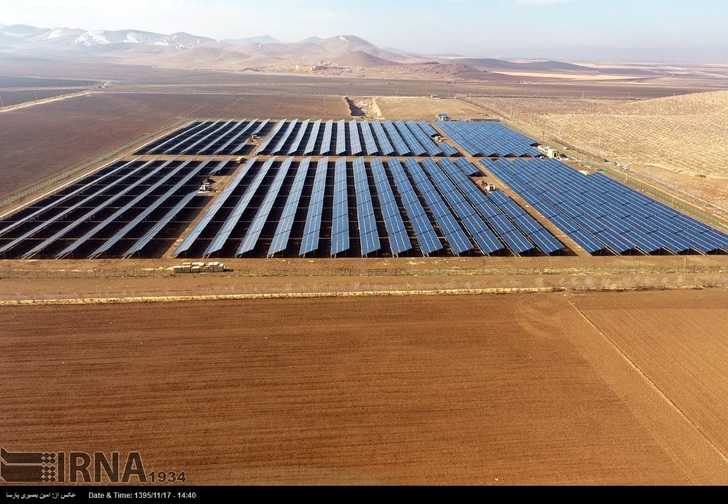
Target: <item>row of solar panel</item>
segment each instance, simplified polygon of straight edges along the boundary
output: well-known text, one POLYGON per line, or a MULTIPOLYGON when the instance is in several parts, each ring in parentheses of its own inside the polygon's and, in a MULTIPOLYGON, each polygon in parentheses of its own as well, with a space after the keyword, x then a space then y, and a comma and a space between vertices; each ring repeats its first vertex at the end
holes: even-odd
POLYGON ((292 119, 279 121, 264 141, 260 143, 255 151, 256 155, 297 155, 376 156, 427 156, 438 157, 459 155, 458 150, 446 143, 437 143, 432 138, 438 134, 426 121, 376 121, 338 120, 318 121, 292 119))
POLYGON ((430 158, 419 163, 413 158, 388 160, 386 169, 380 157, 366 163, 361 157, 348 164, 345 157, 333 160, 333 175, 328 157, 321 158, 314 168, 309 157, 296 165, 291 157, 279 162, 273 157, 264 162, 256 157, 249 160, 175 250, 173 255, 197 255, 205 246, 202 256, 231 254, 236 243, 235 257, 246 254, 270 256, 287 253, 301 256, 321 252, 322 225, 331 223, 324 231, 330 242, 329 255, 351 254, 354 236, 362 256, 378 253, 397 255, 413 250, 416 243, 422 256, 438 252, 460 254, 469 252, 486 254, 505 253, 519 254, 541 252, 552 255, 565 247, 501 192, 497 202, 490 200, 464 172, 476 170, 471 164, 469 171, 447 159, 436 162, 430 158), (260 241, 261 231, 267 226, 269 240, 267 244, 260 241), (301 239, 297 248, 290 238, 293 234, 301 239), (384 252, 383 237, 389 244, 389 250, 384 252))
POLYGON ((542 160, 529 160, 517 159, 513 161, 501 160, 482 160, 482 164, 503 181, 585 250, 591 254, 608 252, 618 254, 638 252, 647 254, 664 253, 709 253, 728 252, 728 235, 640 193, 598 172, 587 176, 554 159, 542 160))
POLYGON ((134 154, 143 155, 233 155, 242 154, 250 136, 265 136, 270 130, 271 124, 269 119, 261 120, 257 119, 251 120, 244 119, 237 121, 195 121, 180 129, 153 141, 137 150, 134 154))
POLYGON ((211 158, 200 162, 190 159, 182 161, 175 157, 165 161, 157 159, 145 161, 138 159, 117 163, 88 178, 70 186, 9 217, 0 223, 0 256, 11 258, 53 257, 58 258, 79 256, 93 258, 101 256, 123 243, 126 248, 114 254, 128 257, 140 252, 181 212, 193 201, 203 180, 224 168, 231 158, 216 162, 211 158))
POLYGON ((536 157, 542 154, 536 148, 537 142, 506 127, 499 122, 485 121, 451 121, 438 123, 438 127, 449 137, 466 151, 469 155, 479 157, 536 157))

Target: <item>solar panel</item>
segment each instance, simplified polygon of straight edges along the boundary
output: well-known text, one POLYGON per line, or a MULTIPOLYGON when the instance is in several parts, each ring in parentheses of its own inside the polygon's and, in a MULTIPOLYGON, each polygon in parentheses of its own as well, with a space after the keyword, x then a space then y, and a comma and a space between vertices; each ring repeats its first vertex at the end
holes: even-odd
POLYGON ((420 128, 430 137, 438 136, 439 132, 433 127, 430 124, 423 120, 422 120, 417 123, 420 128))
POLYGON ((388 165, 403 203, 406 212, 414 230, 422 254, 426 256, 444 248, 433 227, 424 209, 399 160, 394 158, 389 160, 388 165))
POLYGON ((545 254, 550 255, 556 252, 564 249, 564 245, 559 241, 544 228, 543 229, 535 231, 528 236, 545 254))
POLYGON ((278 134, 285 125, 288 120, 285 119, 278 122, 271 133, 260 143, 256 152, 257 154, 261 154, 265 152, 268 146, 278 135, 278 134))
POLYGON ((394 153, 395 151, 386 134, 380 121, 372 121, 371 125, 378 142, 379 146, 379 150, 383 156, 388 156, 394 153))
POLYGON ((422 164, 439 191, 475 241, 477 245, 484 254, 491 254, 501 250, 505 247, 492 232, 463 195, 440 167, 432 159, 424 159, 422 164))
POLYGON ((412 177, 420 193, 426 201, 436 220, 440 228, 444 234, 450 245, 451 250, 457 255, 473 249, 473 246, 443 200, 441 196, 429 180, 420 166, 413 158, 408 158, 405 162, 406 169, 412 177))
POLYGON ((309 120, 305 120, 299 126, 297 134, 288 150, 287 154, 293 154, 297 152, 308 129, 309 120))
POLYGON ((196 130, 205 127, 204 123, 198 122, 191 122, 161 139, 154 140, 138 149, 135 153, 146 154, 163 153, 162 149, 165 145, 176 142, 180 139, 189 135, 196 130))
POLYGON ((281 187, 293 161, 292 157, 285 160, 281 165, 266 195, 250 225, 243 239, 236 252, 236 257, 244 254, 254 249, 279 193, 281 187))
POLYGON ((398 155, 403 156, 412 154, 410 149, 404 141, 392 122, 387 120, 382 123, 384 129, 388 135, 398 155))
MULTIPOLYGON (((181 189, 207 165, 212 159, 211 157, 200 164, 183 178, 163 195, 154 200, 151 204, 145 207, 141 213, 128 223, 120 230, 92 253, 88 258, 94 258, 99 256, 106 252, 140 223, 144 220, 155 210, 181 189)), ((129 209, 133 207, 130 203, 129 209)), ((79 245, 74 244, 76 248, 79 245)), ((229 159, 223 162, 229 161, 229 159)))
MULTIPOLYGON (((21 256, 24 259, 30 258, 58 239, 65 235, 73 229, 87 221, 101 210, 107 207, 148 180, 158 175, 168 165, 173 162, 176 158, 165 162, 160 166, 153 169, 134 182, 124 187, 119 192, 111 193, 102 203, 87 211, 82 216, 78 216, 71 222, 50 237, 46 239, 21 256)), ((68 212, 64 211, 52 220, 35 227, 20 237, 0 248, 0 253, 3 253, 16 245, 19 241, 35 234, 52 223, 64 217, 68 212)), ((107 186, 97 190, 93 196, 86 197, 83 202, 79 203, 71 208, 81 208, 82 203, 90 201, 94 197, 102 194, 107 190, 107 186)), ((123 180, 138 172, 143 168, 138 168, 123 177, 114 184, 114 188, 123 180)))
POLYGON ((211 148, 214 145, 220 141, 220 138, 224 137, 227 132, 227 127, 234 121, 217 121, 217 127, 209 133, 182 150, 182 154, 204 154, 206 150, 211 148), (204 147, 197 147, 202 144, 204 147))
POLYGON ((566 234, 588 253, 593 254, 605 250, 607 247, 600 241, 582 229, 580 228, 572 231, 566 234))
POLYGON ((465 175, 470 176, 481 175, 482 173, 478 168, 468 161, 462 158, 460 158, 455 161, 455 165, 458 166, 465 175))
POLYGON ((305 225, 301 246, 298 254, 302 256, 318 249, 321 225, 321 221, 326 184, 326 180, 328 169, 328 157, 324 157, 318 162, 305 225))
MULTIPOLYGON (((51 204, 42 206, 40 208, 10 224, 0 231, 0 237, 23 224, 29 222, 33 222, 43 214, 53 210, 57 207, 62 208, 61 204, 68 202, 77 196, 82 196, 83 192, 100 185, 101 188, 91 195, 86 197, 82 201, 64 209, 61 213, 52 217, 50 221, 45 221, 43 227, 71 212, 74 209, 112 187, 139 170, 144 168, 158 160, 156 159, 147 162, 141 167, 137 169, 118 180, 112 180, 107 183, 101 183, 105 180, 118 174, 125 169, 131 166, 137 159, 131 160, 101 175, 100 177, 85 183, 82 180, 78 188, 52 202, 51 204)), ((30 233, 24 236, 30 236, 30 233)))
POLYGON ((340 158, 335 161, 334 175, 333 210, 331 240, 331 257, 348 250, 350 248, 348 206, 347 169, 345 158, 340 158))
POLYGON ((364 139, 367 155, 376 155, 379 151, 370 126, 367 120, 361 121, 361 127, 362 135, 364 139))
POLYGON ((321 120, 316 120, 313 124, 309 138, 303 153, 304 155, 308 155, 313 154, 320 129, 321 124, 321 120))
POLYGON ((325 124, 324 132, 321 147, 319 153, 321 155, 328 154, 331 149, 331 142, 333 131, 333 120, 328 120, 325 124))
MULTIPOLYGON (((164 184, 178 173, 182 171, 192 160, 185 161, 179 166, 172 170, 133 199, 114 212, 108 217, 88 231, 56 255, 56 258, 61 258, 72 253, 81 245, 94 236, 100 231, 125 213, 135 208, 140 202, 153 193, 164 184)), ((207 160, 196 168, 168 191, 162 198, 166 199, 170 194, 177 191, 202 169, 210 160, 207 160)), ((147 207, 141 214, 146 215, 150 208, 154 209, 159 203, 160 198, 156 198, 154 202, 147 207)), ((129 229, 138 223, 139 216, 129 223, 129 229)))
POLYGON ((378 196, 379 201, 388 235, 392 255, 396 256, 411 249, 412 245, 407 233, 399 208, 383 165, 381 159, 375 157, 370 164, 378 196))
POLYGON ((396 129, 399 133, 412 154, 416 156, 424 156, 428 151, 420 144, 412 132, 402 120, 398 120, 393 123, 396 129))
POLYGON ((298 121, 299 120, 295 119, 289 122, 288 128, 284 132, 279 138, 275 146, 267 154, 279 154, 288 140, 291 135, 296 129, 298 125, 298 121))
MULTIPOLYGON (((214 152, 215 155, 220 154, 225 154, 228 147, 239 140, 243 135, 247 139, 246 133, 251 129, 254 123, 253 122, 249 122, 242 127, 240 131, 233 136, 214 152)), ((241 124, 245 123, 241 120, 241 124)), ((229 153, 232 154, 232 152, 229 153)))
POLYGON ((351 155, 360 155, 362 152, 362 148, 356 120, 351 120, 349 123, 349 133, 351 149, 351 155))
POLYGON ((347 150, 346 133, 346 124, 345 120, 340 120, 337 124, 336 149, 335 151, 336 155, 341 155, 345 154, 347 150))
POLYGON ((271 121, 270 119, 265 119, 265 120, 261 122, 259 126, 250 134, 253 135, 260 135, 261 133, 271 121))
POLYGON ((254 157, 249 160, 237 173, 193 228, 184 238, 171 254, 177 256, 189 250, 202 232, 207 226, 240 183, 256 163, 258 158, 254 157))
POLYGON ((361 255, 366 256, 381 249, 381 244, 378 231, 366 169, 363 158, 356 158, 353 163, 353 170, 357 204, 357 214, 361 247, 361 255))
POLYGON ((310 158, 306 158, 299 164, 294 181, 291 188, 285 205, 267 255, 269 257, 287 248, 290 235, 308 171, 310 163, 310 158))
POLYGON ((472 121, 468 122, 458 121, 454 122, 443 122, 439 124, 440 129, 462 147, 472 156, 536 156, 540 154, 534 147, 537 142, 508 128, 497 122, 472 121))
POLYGON ((189 135, 185 135, 181 140, 165 150, 161 154, 173 154, 175 153, 180 154, 185 152, 180 151, 180 147, 186 143, 194 140, 193 139, 198 137, 204 133, 208 133, 212 130, 216 129, 220 122, 216 121, 214 122, 209 122, 203 123, 202 128, 194 132, 194 134, 189 135))
POLYGON ((215 145, 220 143, 236 129, 240 124, 240 122, 228 121, 213 134, 209 135, 205 139, 207 142, 204 147, 194 150, 194 153, 198 155, 211 155, 215 153, 211 150, 215 145))
POLYGON ((245 131, 250 133, 229 153, 235 155, 243 149, 247 143, 248 138, 254 135, 258 135, 269 123, 269 118, 263 121, 252 131, 251 131, 255 125, 259 121, 256 119, 250 122, 250 127, 245 131))
MULTIPOLYGON (((491 192, 486 196, 463 172, 456 164, 447 159, 438 162, 444 171, 460 189, 465 196, 485 220, 497 233, 515 254, 521 254, 533 250, 536 241, 530 234, 540 231, 547 232, 510 198, 500 191, 491 192)), ((553 244, 550 240, 543 240, 539 234, 539 240, 545 244, 549 242, 547 248, 551 249, 553 244)))
POLYGON ((243 213, 247 208, 269 170, 275 161, 275 157, 267 160, 258 171, 240 199, 237 203, 224 223, 203 254, 204 257, 207 257, 223 248, 233 230, 238 223, 243 213))
POLYGON ((140 251, 154 238, 158 235, 171 220, 175 218, 178 213, 189 204, 189 202, 198 194, 196 191, 188 194, 168 212, 143 236, 130 248, 124 253, 123 258, 129 258, 140 251))

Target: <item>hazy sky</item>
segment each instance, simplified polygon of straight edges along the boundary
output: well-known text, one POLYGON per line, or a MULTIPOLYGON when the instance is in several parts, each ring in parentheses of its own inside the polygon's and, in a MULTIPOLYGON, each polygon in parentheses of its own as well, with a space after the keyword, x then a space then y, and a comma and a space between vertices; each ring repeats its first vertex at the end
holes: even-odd
POLYGON ((295 42, 312 36, 327 37, 343 34, 357 35, 381 47, 393 47, 414 52, 430 54, 456 53, 467 56, 610 60, 655 60, 728 62, 728 1, 722 0, 257 0, 75 0, 71 2, 56 0, 3 0, 0 23, 6 25, 21 23, 42 27, 64 27, 113 30, 130 28, 165 33, 184 31, 217 39, 246 37, 268 34, 283 42, 295 42))

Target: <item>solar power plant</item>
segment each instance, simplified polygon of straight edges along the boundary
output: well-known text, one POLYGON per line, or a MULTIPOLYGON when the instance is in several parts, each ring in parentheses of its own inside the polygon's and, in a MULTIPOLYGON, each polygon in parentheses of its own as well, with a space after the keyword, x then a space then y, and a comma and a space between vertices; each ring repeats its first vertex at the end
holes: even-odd
POLYGON ((54 258, 128 257, 137 254, 147 257, 161 257, 190 223, 210 201, 211 194, 198 191, 205 180, 227 173, 233 165, 228 157, 222 160, 207 159, 200 161, 189 158, 185 160, 179 158, 143 160, 137 157, 130 160, 116 162, 39 200, 0 220, 0 258, 54 258))
MULTIPOLYGON (((483 191, 452 162, 442 166, 427 158, 419 162, 414 158, 384 162, 381 158, 365 158, 325 157, 315 162, 309 157, 299 161, 293 157, 251 158, 175 249, 173 255, 183 257, 385 257, 405 255, 542 255, 546 253, 528 233, 519 231, 518 224, 495 206, 487 217, 477 205, 488 200, 483 191), (522 238, 519 243, 515 238, 516 232, 522 238)), ((550 248, 548 254, 562 253, 564 246, 550 248)), ((544 229, 537 229, 552 238, 544 229)))
POLYGON ((485 159, 480 162, 534 208, 590 254, 712 254, 728 252, 728 235, 626 186, 598 172, 586 175, 554 159, 533 159, 495 160, 485 159))
POLYGON ((728 254, 728 235, 598 173, 587 176, 554 159, 538 159, 534 141, 493 122, 448 122, 436 124, 445 136, 457 142, 458 149, 444 142, 437 129, 427 122, 378 120, 245 119, 239 120, 194 121, 143 146, 132 156, 104 167, 0 218, 0 259, 48 258, 206 257, 317 257, 476 256, 540 256, 572 253, 567 246, 540 223, 546 219, 589 254, 728 254), (468 156, 485 158, 479 162, 533 208, 528 212, 501 190, 483 191, 474 180, 485 173, 468 156))
POLYGON ((450 121, 438 123, 438 127, 450 138, 464 149, 470 156, 479 157, 536 157, 542 154, 536 148, 537 142, 510 129, 498 122, 470 121, 450 121))

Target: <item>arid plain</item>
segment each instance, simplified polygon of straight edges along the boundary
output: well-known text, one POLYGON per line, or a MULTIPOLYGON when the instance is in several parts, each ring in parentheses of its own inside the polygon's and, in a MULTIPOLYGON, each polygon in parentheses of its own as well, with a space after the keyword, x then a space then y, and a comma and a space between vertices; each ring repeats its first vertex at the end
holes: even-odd
MULTIPOLYGON (((140 451, 147 471, 186 471, 187 484, 650 485, 722 485, 728 483, 728 372, 728 302, 726 256, 702 257, 585 257, 420 259, 231 261, 232 273, 179 277, 153 273, 172 264, 171 260, 0 261, 0 361, 4 374, 2 446, 9 451, 140 451)), ((370 104, 373 117, 433 119, 439 111, 457 118, 503 117, 531 134, 561 139, 589 163, 603 163, 599 155, 633 166, 655 190, 679 189, 675 196, 721 223, 725 170, 711 167, 710 151, 655 158, 653 172, 644 146, 633 158, 618 135, 623 110, 645 135, 679 143, 681 128, 645 129, 662 122, 635 119, 670 108, 683 117, 681 105, 692 109, 691 124, 701 124, 709 139, 723 123, 724 78, 697 68, 690 78, 665 74, 647 79, 598 79, 557 72, 480 79, 437 75, 429 80, 369 70, 350 76, 244 74, 140 68, 134 79, 128 79, 129 67, 109 66, 90 77, 88 68, 55 69, 54 76, 92 78, 114 83, 76 97, 0 112, 0 140, 13 148, 0 150, 3 198, 65 171, 94 169, 85 161, 113 156, 190 118, 287 117, 346 118, 351 114, 344 96, 370 104), (587 127, 568 118, 605 123, 602 145, 580 136, 587 127), (589 115, 559 108, 566 102, 580 102, 589 115), (718 190, 712 194, 694 182, 715 179, 718 190)), ((6 204, 5 211, 35 196, 30 194, 6 204)))

